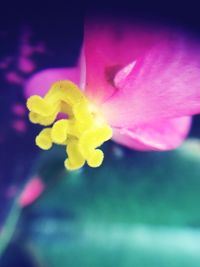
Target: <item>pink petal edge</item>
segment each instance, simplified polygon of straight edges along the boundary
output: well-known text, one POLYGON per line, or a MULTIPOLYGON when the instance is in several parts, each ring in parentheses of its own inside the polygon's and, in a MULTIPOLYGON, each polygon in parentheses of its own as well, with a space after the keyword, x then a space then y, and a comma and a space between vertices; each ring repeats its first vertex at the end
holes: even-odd
POLYGON ((190 129, 192 118, 190 117, 183 117, 181 118, 168 120, 157 122, 148 125, 143 125, 130 129, 122 128, 120 129, 114 128, 113 140, 121 144, 131 148, 143 151, 154 150, 168 150, 176 148, 180 145, 187 135, 190 129))
POLYGON ((70 80, 76 84, 79 85, 80 81, 80 68, 78 67, 74 67, 72 68, 65 68, 49 69, 43 70, 39 72, 34 75, 26 82, 24 91, 25 95, 27 98, 31 96, 36 94, 42 96, 44 96, 50 88, 53 83, 60 80, 70 80))

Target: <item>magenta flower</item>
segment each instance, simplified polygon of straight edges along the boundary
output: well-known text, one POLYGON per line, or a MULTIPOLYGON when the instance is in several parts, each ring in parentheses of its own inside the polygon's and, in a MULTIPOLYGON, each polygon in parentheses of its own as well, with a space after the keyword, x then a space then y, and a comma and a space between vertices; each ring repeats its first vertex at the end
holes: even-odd
MULTIPOLYGON (((70 80, 81 88, 88 101, 96 107, 91 114, 101 113, 101 117, 112 130, 105 139, 93 147, 95 152, 97 147, 112 136, 113 140, 128 147, 140 150, 166 150, 173 149, 180 145, 188 133, 191 123, 191 115, 200 113, 200 44, 192 39, 186 38, 184 34, 167 28, 148 27, 121 21, 104 20, 87 21, 85 27, 83 47, 78 66, 73 68, 44 70, 37 74, 29 80, 26 86, 26 92, 28 96, 35 94, 44 96, 53 83, 60 80, 70 80)), ((89 159, 89 154, 85 155, 81 149, 78 155, 85 158, 78 163, 72 163, 73 155, 66 165, 67 169, 75 169, 81 167, 86 160, 90 166, 95 167, 100 165, 104 156, 99 154, 89 159), (97 162, 94 157, 98 158, 97 162)), ((56 138, 52 133, 48 133, 48 137, 54 142, 56 138)), ((66 145, 67 132, 66 136, 58 143, 66 145)), ((37 110, 33 108, 28 105, 29 110, 37 113, 37 110)), ((77 146, 72 146, 71 150, 77 150, 77 146)), ((68 149, 68 155, 73 153, 68 149)), ((51 147, 50 143, 46 149, 51 147)), ((98 120, 99 124, 99 117, 95 115, 98 120)), ((80 142, 75 144, 80 146, 80 142)))

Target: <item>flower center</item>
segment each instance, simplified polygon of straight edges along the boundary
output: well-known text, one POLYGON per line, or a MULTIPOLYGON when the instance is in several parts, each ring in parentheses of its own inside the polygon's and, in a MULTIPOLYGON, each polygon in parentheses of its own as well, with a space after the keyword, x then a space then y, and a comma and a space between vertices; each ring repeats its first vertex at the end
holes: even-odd
POLYGON ((54 143, 66 146, 66 150, 68 157, 65 161, 65 167, 69 170, 79 169, 87 162, 90 167, 97 167, 101 165, 104 157, 103 151, 97 148, 112 137, 112 129, 104 120, 95 106, 88 100, 84 94, 75 84, 70 81, 60 81, 53 84, 51 88, 43 98, 36 95, 30 97, 27 102, 27 106, 30 112, 29 114, 29 118, 32 123, 40 124, 45 126, 52 125, 52 127, 48 127, 42 130, 36 138, 36 144, 41 148, 45 150, 50 149, 54 143), (67 118, 57 119, 58 113, 63 113, 67 115, 67 118))

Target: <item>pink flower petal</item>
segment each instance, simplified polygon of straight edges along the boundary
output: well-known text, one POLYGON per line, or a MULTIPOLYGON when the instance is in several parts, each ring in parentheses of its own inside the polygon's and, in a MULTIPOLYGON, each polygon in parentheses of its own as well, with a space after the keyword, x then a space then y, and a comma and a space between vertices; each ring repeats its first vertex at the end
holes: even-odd
POLYGON ((79 85, 80 81, 80 68, 78 67, 75 67, 71 68, 64 68, 50 69, 44 70, 32 76, 27 82, 25 86, 25 96, 28 97, 35 94, 42 96, 44 96, 49 89, 53 83, 59 80, 70 80, 79 85))
POLYGON ((114 133, 113 140, 119 143, 135 149, 144 151, 149 150, 167 150, 175 148, 181 144, 181 143, 187 135, 189 131, 191 123, 191 117, 182 117, 182 118, 160 121, 151 124, 141 125, 141 126, 129 129, 124 128, 118 129, 114 129, 114 133))
POLYGON ((109 122, 112 126, 129 128, 134 127, 139 124, 145 124, 154 121, 192 115, 200 112, 200 43, 196 43, 185 39, 175 32, 167 35, 143 56, 133 61, 132 69, 130 66, 130 71, 127 71, 127 67, 119 71, 114 80, 117 89, 116 92, 102 107, 104 113, 109 122))
POLYGON ((105 18, 101 19, 93 18, 95 19, 90 18, 85 24, 84 47, 86 62, 86 79, 87 83, 86 90, 88 96, 98 103, 104 101, 112 95, 116 90, 114 83, 114 77, 117 72, 135 59, 142 55, 155 44, 160 37, 158 33, 158 29, 153 29, 149 27, 145 27, 136 23, 132 24, 129 22, 111 19, 110 20, 105 18))

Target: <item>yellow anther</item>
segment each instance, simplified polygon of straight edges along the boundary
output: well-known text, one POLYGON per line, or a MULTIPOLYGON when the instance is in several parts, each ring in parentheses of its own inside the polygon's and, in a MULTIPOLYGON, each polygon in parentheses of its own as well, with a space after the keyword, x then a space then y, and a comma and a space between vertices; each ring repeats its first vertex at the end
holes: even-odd
POLYGON ((92 116, 89 111, 88 106, 88 102, 83 101, 81 102, 76 103, 73 107, 73 113, 75 118, 80 121, 84 121, 86 119, 91 118, 92 121, 92 116))
POLYGON ((52 141, 58 144, 61 144, 66 141, 67 137, 67 135, 68 121, 65 119, 61 119, 54 123, 54 124, 51 131, 51 135, 52 141))
POLYGON ((59 144, 68 146, 66 150, 68 157, 65 161, 65 167, 70 170, 80 169, 87 161, 89 166, 94 167, 100 166, 103 160, 104 156, 103 152, 97 148, 112 137, 112 128, 106 124, 105 120, 101 116, 96 108, 88 100, 84 94, 76 85, 69 81, 60 81, 53 84, 49 91, 44 98, 37 96, 31 96, 27 102, 27 106, 30 111, 29 117, 32 122, 44 125, 48 125, 53 124, 51 128, 47 128, 41 131, 41 132, 36 138, 36 143, 40 148, 45 149, 51 148, 53 142, 59 144), (58 113, 63 113, 66 115, 66 119, 62 119, 55 121, 57 117, 58 113))
POLYGON ((49 103, 40 97, 40 96, 35 95, 31 97, 30 97, 27 102, 27 106, 29 110, 34 112, 35 113, 40 114, 42 116, 47 116, 51 115, 56 112, 57 106, 58 105, 53 105, 49 103))
POLYGON ((73 114, 71 106, 64 102, 62 102, 61 105, 60 112, 64 113, 62 114, 67 114, 68 118, 73 117, 73 114))
POLYGON ((35 141, 36 141, 37 146, 38 146, 42 149, 47 150, 51 148, 52 146, 51 135, 50 137, 51 133, 51 128, 46 128, 42 130, 38 136, 37 136, 35 141))
POLYGON ((84 165, 85 161, 84 157, 82 155, 79 150, 78 146, 78 142, 77 140, 74 140, 70 141, 67 147, 67 150, 68 158, 65 162, 65 165, 68 169, 73 170, 81 168, 84 165))
POLYGON ((82 136, 81 136, 79 145, 80 147, 81 152, 83 153, 86 158, 88 157, 91 152, 91 150, 102 145, 104 142, 109 140, 112 136, 112 130, 108 125, 104 125, 104 126, 97 128, 87 130, 82 136))
POLYGON ((70 105, 72 105, 84 99, 86 99, 85 96, 75 84, 70 81, 64 80, 66 81, 60 81, 53 84, 50 89, 48 93, 46 94, 45 99, 54 103, 61 100, 69 104, 70 105))
POLYGON ((40 123, 40 116, 38 114, 31 111, 30 110, 29 116, 29 120, 33 123, 38 124, 36 123, 40 123))
POLYGON ((42 116, 38 114, 31 111, 29 114, 29 118, 31 122, 36 124, 40 124, 44 126, 47 126, 51 124, 55 121, 57 114, 54 114, 50 116, 42 116))
POLYGON ((103 152, 99 149, 97 149, 93 151, 93 154, 92 152, 90 156, 87 160, 87 162, 90 167, 98 167, 102 164, 104 156, 103 152))

